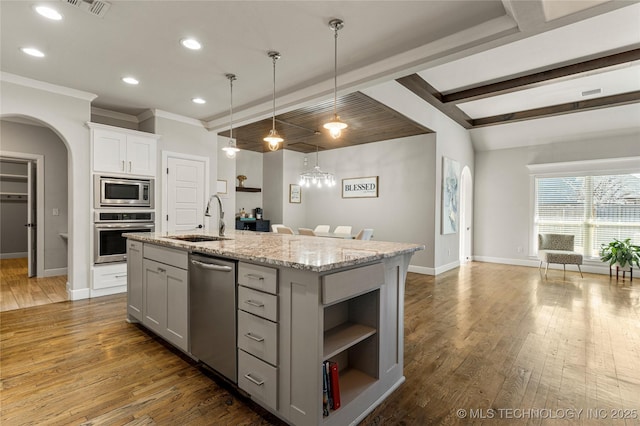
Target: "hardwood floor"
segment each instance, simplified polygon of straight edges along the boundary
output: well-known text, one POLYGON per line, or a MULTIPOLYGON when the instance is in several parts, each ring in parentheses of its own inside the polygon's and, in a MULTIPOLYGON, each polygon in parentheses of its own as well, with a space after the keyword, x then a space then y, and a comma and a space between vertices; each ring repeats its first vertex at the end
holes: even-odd
MULTIPOLYGON (((582 280, 577 272, 550 271, 546 280, 536 268, 480 263, 473 263, 435 277, 409 274, 406 289, 405 314, 405 383, 362 421, 361 425, 518 424, 586 424, 638 425, 640 404, 640 286, 598 275, 586 274, 582 280), (616 413, 629 416, 626 420, 611 419, 616 413)), ((278 421, 175 351, 138 326, 125 323, 125 295, 117 295, 88 300, 59 303, 1 313, 0 363, 1 369, 0 422, 3 426, 28 424, 145 425, 240 425, 278 424, 278 421)))
POLYGON ((59 302, 67 300, 66 283, 67 279, 67 275, 43 278, 27 278, 27 258, 17 258, 15 259, 4 259, 0 260, 0 311, 6 311, 59 302))

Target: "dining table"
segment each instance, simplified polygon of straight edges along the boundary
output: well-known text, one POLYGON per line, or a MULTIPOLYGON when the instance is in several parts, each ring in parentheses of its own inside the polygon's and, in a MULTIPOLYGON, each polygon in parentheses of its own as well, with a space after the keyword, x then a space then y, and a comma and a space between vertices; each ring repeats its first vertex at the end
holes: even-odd
POLYGON ((315 232, 315 235, 319 237, 335 238, 346 239, 355 239, 356 235, 354 234, 341 233, 327 232, 315 232))

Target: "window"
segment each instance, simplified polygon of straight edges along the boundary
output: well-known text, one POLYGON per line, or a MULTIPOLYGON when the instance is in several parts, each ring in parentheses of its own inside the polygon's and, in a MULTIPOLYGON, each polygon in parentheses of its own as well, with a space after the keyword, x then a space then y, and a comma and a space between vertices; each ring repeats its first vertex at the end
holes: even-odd
POLYGON ((598 258, 601 244, 611 242, 614 238, 621 239, 631 238, 633 244, 640 244, 640 174, 619 174, 615 175, 601 175, 562 177, 535 177, 535 200, 534 235, 541 233, 562 233, 575 235, 575 250, 588 258, 598 258))

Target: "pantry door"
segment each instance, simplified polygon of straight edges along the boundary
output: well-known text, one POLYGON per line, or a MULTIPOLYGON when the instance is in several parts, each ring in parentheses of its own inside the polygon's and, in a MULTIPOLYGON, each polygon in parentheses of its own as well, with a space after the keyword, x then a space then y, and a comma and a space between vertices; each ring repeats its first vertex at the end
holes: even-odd
POLYGON ((165 194, 166 206, 163 222, 163 229, 168 232, 202 231, 205 223, 204 212, 207 199, 209 167, 208 158, 204 157, 187 156, 180 154, 169 153, 166 158, 165 172, 166 176, 165 194))

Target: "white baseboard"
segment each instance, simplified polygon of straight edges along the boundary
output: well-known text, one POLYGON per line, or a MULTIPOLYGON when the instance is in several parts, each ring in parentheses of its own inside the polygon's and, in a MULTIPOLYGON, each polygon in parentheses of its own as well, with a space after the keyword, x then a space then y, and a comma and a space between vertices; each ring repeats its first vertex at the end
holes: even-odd
MULTIPOLYGON (((501 258, 486 256, 474 256, 474 260, 482 262, 504 264, 531 267, 539 267, 540 261, 536 259, 517 259, 501 258)), ((581 267, 582 272, 607 275, 609 274, 609 269, 607 266, 600 263, 595 264, 593 263, 585 262, 581 267)), ((549 269, 560 270, 564 269, 562 264, 557 264, 551 263, 549 265, 549 269)), ((567 265, 565 269, 578 272, 578 269, 576 265, 567 265)), ((544 263, 542 266, 543 270, 546 266, 544 263)))
POLYGON ((43 272, 43 277, 50 277, 63 275, 67 275, 68 270, 65 266, 64 268, 46 269, 43 272))
POLYGON ((110 295, 114 294, 125 293, 126 293, 127 289, 126 285, 122 286, 118 286, 101 289, 91 289, 90 292, 90 296, 91 298, 110 295))
POLYGON ((435 275, 439 275, 440 274, 459 267, 461 265, 460 264, 459 260, 458 260, 448 264, 440 266, 435 269, 435 275))
POLYGON ((71 286, 69 282, 67 282, 66 286, 67 288, 68 300, 73 301, 78 300, 87 299, 90 297, 90 293, 89 288, 75 289, 75 290, 70 288, 71 286))
POLYGON ((435 271, 433 268, 418 266, 413 265, 409 265, 408 270, 408 272, 411 272, 426 275, 435 275, 435 271))
POLYGON ((6 259, 23 258, 27 258, 28 256, 28 252, 16 252, 14 253, 1 253, 0 255, 0 259, 6 259))

